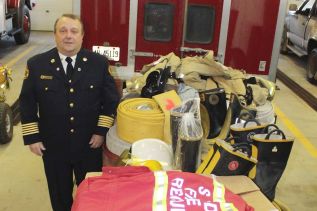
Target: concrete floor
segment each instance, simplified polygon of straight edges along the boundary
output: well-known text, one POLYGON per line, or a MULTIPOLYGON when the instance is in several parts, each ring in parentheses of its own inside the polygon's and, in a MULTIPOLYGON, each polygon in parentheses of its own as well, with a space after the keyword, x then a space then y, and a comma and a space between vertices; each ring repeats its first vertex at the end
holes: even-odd
MULTIPOLYGON (((317 119, 317 113, 285 86, 277 80, 277 84, 280 89, 276 94, 274 101, 275 110, 278 116, 278 124, 285 132, 289 136, 293 136, 296 138, 290 158, 286 169, 278 185, 276 198, 280 200, 292 210, 301 210, 310 211, 317 210, 317 145, 317 135, 316 131, 317 119)), ((51 210, 49 200, 48 192, 41 158, 34 155, 29 151, 28 147, 23 146, 20 124, 14 127, 14 136, 12 142, 5 145, 0 145, 0 211, 46 211, 51 210)), ((19 94, 23 77, 26 60, 33 55, 49 49, 54 46, 53 36, 52 33, 42 32, 33 32, 29 43, 22 46, 15 46, 12 40, 4 41, 0 41, 0 62, 6 64, 12 68, 13 72, 13 81, 11 90, 9 90, 7 96, 9 104, 12 104, 19 94)), ((290 59, 287 57, 280 59, 280 69, 290 64, 284 60, 290 59)), ((298 69, 295 64, 291 64, 287 69, 298 69)), ((301 83, 307 83, 303 79, 301 83)))

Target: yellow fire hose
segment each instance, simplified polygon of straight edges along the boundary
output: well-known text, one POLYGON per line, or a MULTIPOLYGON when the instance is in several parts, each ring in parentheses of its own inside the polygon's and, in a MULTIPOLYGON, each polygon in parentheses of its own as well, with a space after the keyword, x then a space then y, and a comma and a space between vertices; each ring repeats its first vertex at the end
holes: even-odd
POLYGON ((138 140, 146 138, 155 138, 163 140, 164 136, 164 115, 163 111, 159 107, 159 106, 154 100, 146 98, 134 98, 123 101, 119 105, 117 111, 117 134, 119 138, 127 142, 132 143, 138 140))

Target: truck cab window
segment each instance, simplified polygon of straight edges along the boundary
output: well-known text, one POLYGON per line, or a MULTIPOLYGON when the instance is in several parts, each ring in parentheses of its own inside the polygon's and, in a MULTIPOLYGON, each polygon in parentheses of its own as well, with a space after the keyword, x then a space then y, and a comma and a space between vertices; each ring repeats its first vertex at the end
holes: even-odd
POLYGON ((154 41, 160 41, 167 42, 171 40, 172 39, 173 27, 173 22, 174 6, 171 4, 149 3, 148 2, 145 6, 144 23, 144 38, 145 40, 154 41))
POLYGON ((215 22, 215 10, 214 8, 210 6, 198 5, 189 5, 188 7, 187 22, 185 40, 186 42, 207 44, 212 42, 215 22))
POLYGON ((307 1, 305 5, 305 2, 303 6, 302 7, 301 9, 300 7, 299 14, 307 16, 309 15, 311 8, 312 10, 313 5, 315 2, 315 0, 309 0, 311 1, 307 1))

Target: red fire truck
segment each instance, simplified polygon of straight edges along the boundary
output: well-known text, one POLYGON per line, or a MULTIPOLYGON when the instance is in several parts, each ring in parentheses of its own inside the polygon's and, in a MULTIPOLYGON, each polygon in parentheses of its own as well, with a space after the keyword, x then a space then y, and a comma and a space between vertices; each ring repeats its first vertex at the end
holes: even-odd
POLYGON ((30 32, 30 28, 31 24, 29 10, 32 10, 33 5, 32 0, 0 0, 0 39, 7 36, 13 36, 17 44, 23 44, 27 42, 29 38, 30 32))
POLYGON ((227 66, 246 70, 248 73, 255 74, 269 75, 269 80, 275 80, 276 70, 283 27, 283 20, 285 16, 287 1, 277 0, 122 0, 118 1, 108 0, 80 0, 80 14, 85 26, 84 47, 89 48, 96 46, 111 46, 98 49, 114 59, 113 64, 121 67, 117 69, 123 73, 140 70, 143 65, 157 60, 160 55, 165 55, 172 52, 181 57, 188 55, 200 54, 210 50, 214 51, 217 59, 227 66))

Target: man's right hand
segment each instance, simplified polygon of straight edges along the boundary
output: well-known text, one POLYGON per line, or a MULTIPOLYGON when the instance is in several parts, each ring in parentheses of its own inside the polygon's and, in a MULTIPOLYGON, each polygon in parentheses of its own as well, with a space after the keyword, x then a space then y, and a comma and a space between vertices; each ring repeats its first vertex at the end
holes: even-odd
POLYGON ((46 149, 43 144, 42 142, 36 142, 38 143, 30 144, 29 146, 30 150, 35 154, 39 156, 43 156, 42 150, 46 150, 46 149))

